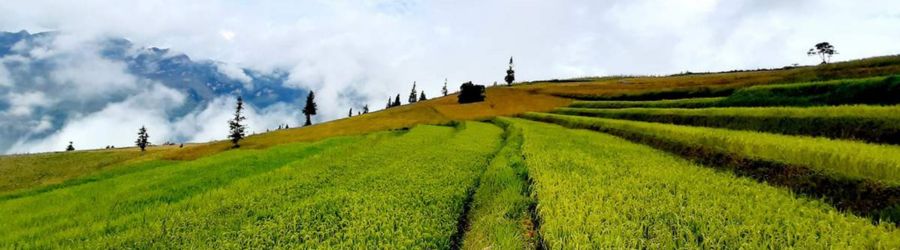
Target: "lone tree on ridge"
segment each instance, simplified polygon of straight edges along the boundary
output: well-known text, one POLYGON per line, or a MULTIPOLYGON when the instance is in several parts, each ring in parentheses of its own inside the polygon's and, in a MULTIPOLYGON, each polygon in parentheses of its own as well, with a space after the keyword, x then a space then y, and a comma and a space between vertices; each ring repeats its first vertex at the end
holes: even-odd
POLYGON ((317 105, 314 100, 314 92, 310 91, 307 97, 305 106, 302 111, 304 113, 305 117, 305 121, 304 126, 307 126, 312 125, 311 120, 311 116, 317 114, 317 105))
POLYGON ((509 66, 508 70, 506 72, 505 80, 507 83, 509 87, 515 79, 514 73, 516 72, 513 69, 513 57, 510 57, 509 66))
POLYGON ((416 88, 416 84, 415 80, 411 91, 411 92, 409 96, 408 102, 411 104, 417 102, 417 93, 416 88))
POLYGON ((140 148, 142 152, 144 151, 148 144, 148 140, 149 136, 145 127, 146 126, 142 126, 139 130, 137 140, 135 141, 136 145, 140 148))
POLYGON ((245 137, 246 126, 240 123, 246 119, 241 113, 243 109, 243 101, 241 96, 238 96, 237 101, 236 108, 233 119, 229 120, 229 124, 230 132, 228 137, 233 144, 233 148, 239 148, 239 141, 245 137))
POLYGON ((834 48, 834 46, 827 42, 822 42, 817 44, 807 52, 807 56, 813 56, 818 55, 822 61, 821 64, 827 64, 830 60, 831 56, 838 53, 834 48))

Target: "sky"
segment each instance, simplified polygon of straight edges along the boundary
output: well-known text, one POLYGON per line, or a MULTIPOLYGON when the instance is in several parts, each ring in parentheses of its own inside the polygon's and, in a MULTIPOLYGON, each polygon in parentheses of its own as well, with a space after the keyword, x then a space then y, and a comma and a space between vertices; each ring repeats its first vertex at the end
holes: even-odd
MULTIPOLYGON (((466 80, 484 84, 502 82, 510 55, 515 57, 517 81, 609 75, 661 75, 688 71, 697 72, 780 67, 793 64, 816 64, 819 60, 804 53, 817 42, 829 41, 839 53, 833 59, 837 61, 900 53, 900 1, 784 0, 635 0, 611 1, 589 0, 535 1, 511 0, 460 1, 368 0, 363 1, 135 0, 93 0, 71 1, 31 0, 0 3, 0 31, 57 31, 61 33, 54 50, 31 54, 39 55, 79 51, 101 37, 123 37, 140 46, 168 48, 194 58, 214 60, 230 65, 225 72, 240 80, 239 67, 265 72, 282 71, 290 73, 285 85, 316 91, 321 114, 316 119, 320 122, 343 117, 351 105, 367 104, 380 110, 388 96, 407 95, 413 82, 430 97, 438 94, 446 78, 451 88, 466 80)), ((177 135, 188 135, 190 142, 224 139, 226 127, 220 121, 197 124, 206 119, 226 120, 232 103, 228 96, 216 99, 206 108, 181 118, 165 117, 169 106, 150 111, 140 122, 126 116, 143 103, 165 101, 177 106, 184 97, 155 83, 141 80, 122 71, 122 66, 88 54, 72 58, 52 76, 73 89, 64 95, 39 88, 18 87, 6 92, 7 105, 0 105, 0 117, 38 129, 41 136, 2 139, 17 142, 0 152, 17 153, 59 150, 71 139, 86 147, 130 146, 139 123, 152 123, 151 140, 157 143, 177 135), (37 108, 52 108, 69 100, 121 93, 124 97, 97 104, 102 108, 49 124, 46 117, 27 115, 37 108)), ((299 107, 276 105, 252 110, 251 130, 274 126, 285 119, 300 124, 299 107)), ((13 88, 17 83, 2 79, 9 74, 0 66, 0 88, 13 88)))

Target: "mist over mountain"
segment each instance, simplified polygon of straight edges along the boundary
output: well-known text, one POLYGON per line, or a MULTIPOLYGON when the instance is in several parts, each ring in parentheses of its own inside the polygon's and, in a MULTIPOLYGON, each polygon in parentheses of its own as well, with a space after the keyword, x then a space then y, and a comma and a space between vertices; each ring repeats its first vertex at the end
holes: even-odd
POLYGON ((235 96, 242 95, 251 108, 251 131, 262 131, 285 123, 296 124, 300 107, 297 100, 305 99, 308 90, 283 84, 289 75, 284 71, 260 72, 210 60, 195 60, 182 53, 160 48, 137 46, 126 39, 113 37, 89 40, 72 40, 56 32, 30 33, 24 30, 19 32, 0 32, 0 97, 0 152, 17 153, 60 150, 69 141, 73 141, 81 148, 98 148, 107 145, 128 146, 137 127, 145 125, 150 129, 153 143, 202 141, 224 138, 225 124, 235 96))

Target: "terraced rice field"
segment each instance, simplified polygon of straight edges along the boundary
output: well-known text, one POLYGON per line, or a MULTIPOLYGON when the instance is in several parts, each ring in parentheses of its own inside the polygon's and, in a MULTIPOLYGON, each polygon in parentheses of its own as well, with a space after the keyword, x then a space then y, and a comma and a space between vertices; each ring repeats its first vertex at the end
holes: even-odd
POLYGON ((514 119, 504 119, 515 129, 522 129, 523 143, 522 150, 530 177, 534 180, 533 195, 538 200, 537 213, 540 217, 540 231, 544 244, 551 248, 775 248, 783 247, 808 248, 896 248, 900 242, 897 231, 889 226, 874 226, 866 219, 846 215, 817 200, 796 197, 790 191, 703 167, 669 154, 610 135, 584 130, 572 130, 559 126, 514 119))

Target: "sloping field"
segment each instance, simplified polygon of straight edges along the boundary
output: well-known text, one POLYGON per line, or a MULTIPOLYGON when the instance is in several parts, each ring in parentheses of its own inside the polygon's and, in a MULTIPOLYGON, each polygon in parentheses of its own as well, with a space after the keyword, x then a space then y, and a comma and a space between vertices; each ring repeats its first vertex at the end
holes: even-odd
POLYGON ((873 226, 868 220, 845 215, 820 201, 797 198, 789 191, 699 166, 671 155, 609 135, 583 130, 572 130, 559 126, 515 119, 503 119, 514 128, 522 130, 523 142, 522 150, 529 176, 533 181, 533 195, 538 200, 537 211, 541 222, 539 231, 545 245, 551 248, 726 248, 804 248, 808 249, 839 248, 866 248, 887 249, 900 247, 900 234, 893 228, 873 226))
POLYGON ((900 74, 900 56, 886 56, 824 65, 774 70, 751 71, 728 73, 692 74, 663 77, 609 77, 594 79, 576 79, 557 82, 552 81, 542 82, 536 82, 518 87, 538 93, 581 99, 606 100, 651 100, 725 96, 729 95, 738 89, 751 86, 773 84, 821 81, 849 78, 859 78, 900 74))
POLYGON ((319 246, 345 247, 370 246, 405 248, 446 248, 457 233, 457 222, 463 215, 464 203, 474 191, 480 175, 499 146, 501 129, 492 125, 480 123, 467 123, 454 127, 420 126, 406 132, 377 133, 373 135, 331 139, 311 144, 291 144, 263 150, 236 150, 186 163, 171 165, 0 203, 0 241, 4 247, 39 248, 57 246, 84 248, 220 248, 290 246, 303 248, 319 246))
POLYGON ((830 106, 797 108, 793 107, 716 108, 686 109, 625 108, 617 109, 561 108, 553 111, 553 113, 573 115, 642 121, 745 130, 795 135, 821 136, 833 138, 859 140, 878 143, 900 144, 900 106, 878 106, 857 105, 853 106, 830 106))
POLYGON ((590 108, 695 108, 720 107, 752 107, 775 106, 811 106, 857 104, 890 105, 900 103, 900 77, 896 76, 886 77, 875 77, 856 79, 845 79, 817 82, 777 84, 756 86, 737 89, 726 96, 720 97, 691 98, 679 99, 638 101, 574 101, 571 107, 590 108))
POLYGON ((144 154, 133 148, 24 155, 0 157, 0 249, 272 249, 672 249, 694 248, 900 249, 900 135, 900 98, 896 100, 900 55, 817 66, 777 70, 653 77, 624 77, 580 79, 488 88, 486 102, 459 105, 453 95, 302 128, 282 130, 247 137, 236 150, 224 141, 169 147, 152 147, 144 154), (561 96, 596 100, 574 102, 561 96))
MULTIPOLYGON (((485 102, 460 105, 456 103, 456 94, 412 104, 301 128, 296 128, 249 136, 241 143, 243 148, 262 149, 281 144, 306 141, 313 141, 336 136, 359 135, 379 131, 412 127, 418 124, 445 124, 455 120, 468 120, 489 119, 496 116, 512 115, 528 111, 549 111, 555 108, 568 105, 571 101, 562 98, 532 93, 512 88, 487 88, 488 97, 485 102)), ((33 187, 57 184, 73 178, 85 177, 98 170, 119 166, 112 163, 128 160, 142 161, 159 159, 181 161, 192 160, 226 151, 232 146, 227 140, 202 144, 186 144, 184 148, 168 146, 148 148, 148 152, 142 155, 134 148, 127 148, 110 150, 79 151, 72 153, 50 153, 4 157, 0 157, 0 173, 11 173, 0 177, 0 197, 9 192, 33 187), (97 155, 110 155, 110 157, 94 157, 97 155)))

